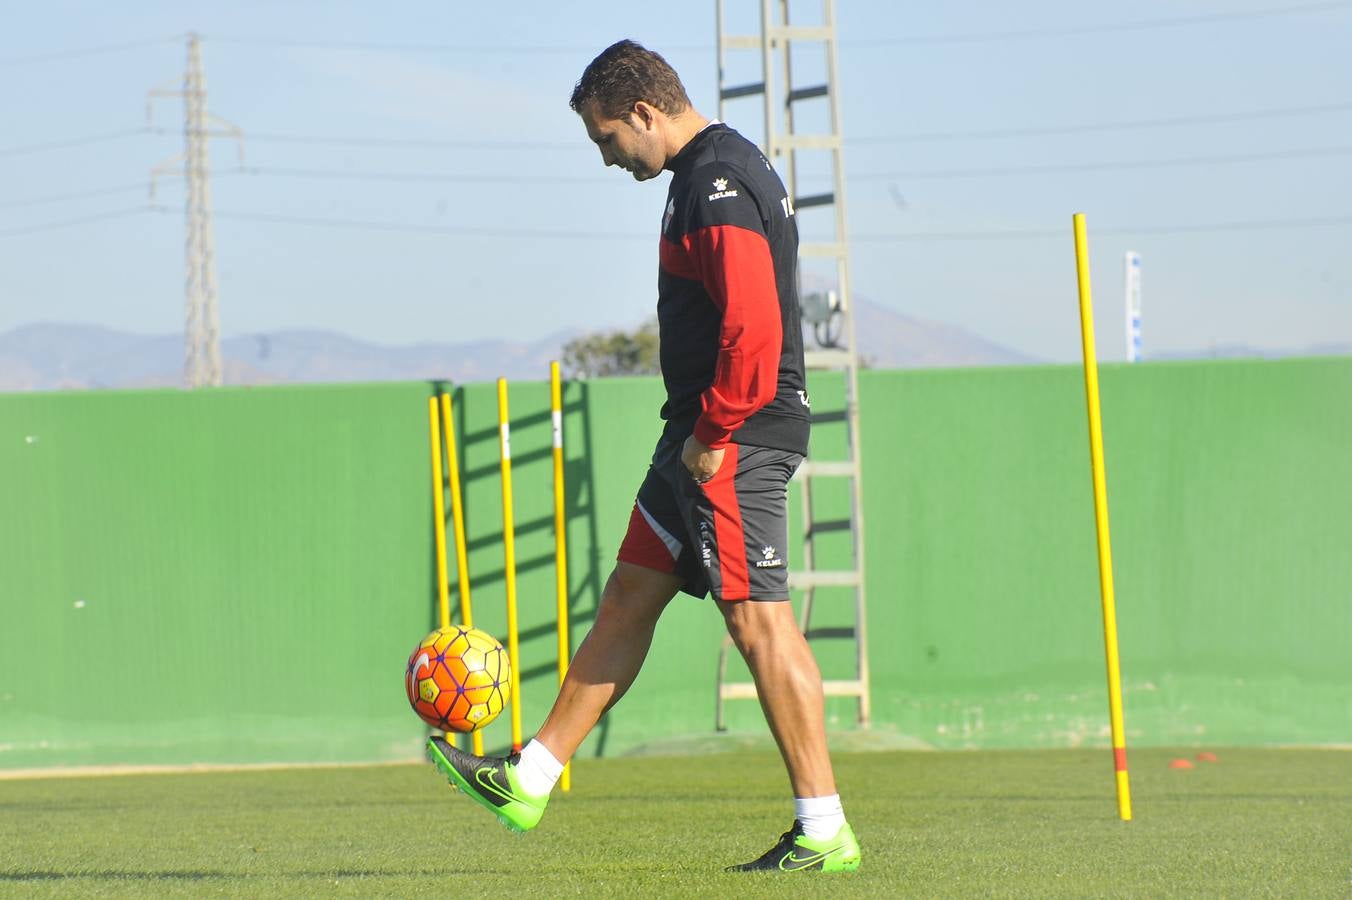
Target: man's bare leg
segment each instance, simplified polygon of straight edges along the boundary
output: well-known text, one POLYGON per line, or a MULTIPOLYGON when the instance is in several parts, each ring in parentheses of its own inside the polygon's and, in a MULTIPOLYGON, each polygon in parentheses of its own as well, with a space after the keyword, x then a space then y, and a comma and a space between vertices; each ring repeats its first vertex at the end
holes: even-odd
POLYGON ((795 797, 803 798, 827 796, 837 793, 827 747, 824 718, 824 697, 819 667, 796 621, 789 602, 738 601, 718 603, 730 634, 746 662, 756 685, 761 705, 786 766, 795 797))
POLYGON ((483 758, 462 752, 437 735, 429 739, 428 752, 434 764, 465 794, 495 814, 506 827, 519 832, 535 828, 544 812, 554 780, 602 715, 622 697, 638 674, 650 646, 655 625, 682 582, 674 576, 620 561, 608 580, 592 628, 575 655, 556 701, 539 733, 517 756, 483 758))
POLYGON ((624 562, 618 562, 606 584, 593 626, 574 656, 553 707, 535 737, 559 762, 566 762, 575 752, 603 714, 619 700, 633 683, 647 655, 657 621, 683 582, 676 576, 624 562))

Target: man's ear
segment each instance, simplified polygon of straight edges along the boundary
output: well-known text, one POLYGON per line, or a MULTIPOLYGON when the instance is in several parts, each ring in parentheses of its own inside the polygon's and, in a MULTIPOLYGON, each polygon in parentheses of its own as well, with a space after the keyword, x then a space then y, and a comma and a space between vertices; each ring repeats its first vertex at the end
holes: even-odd
POLYGON ((640 100, 635 102, 631 114, 634 125, 642 130, 650 130, 656 119, 656 109, 644 101, 640 100))

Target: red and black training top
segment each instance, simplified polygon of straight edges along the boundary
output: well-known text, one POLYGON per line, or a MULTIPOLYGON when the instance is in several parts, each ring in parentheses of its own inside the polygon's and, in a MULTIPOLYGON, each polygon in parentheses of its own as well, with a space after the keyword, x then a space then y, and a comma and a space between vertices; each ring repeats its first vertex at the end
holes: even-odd
POLYGON ((728 126, 715 122, 699 133, 668 164, 673 173, 661 227, 658 311, 661 368, 668 396, 660 415, 667 421, 663 439, 682 440, 691 433, 714 450, 732 442, 806 454, 810 422, 796 281, 798 233, 786 189, 757 147, 728 126))

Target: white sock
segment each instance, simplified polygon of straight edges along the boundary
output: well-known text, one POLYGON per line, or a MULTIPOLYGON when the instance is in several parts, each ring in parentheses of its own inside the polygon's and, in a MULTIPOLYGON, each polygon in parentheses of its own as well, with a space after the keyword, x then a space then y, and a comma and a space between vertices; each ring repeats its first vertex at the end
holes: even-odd
POLYGON ((825 840, 835 836, 846 821, 839 795, 835 794, 829 796, 806 798, 794 798, 795 818, 800 822, 807 837, 817 840, 825 840))
POLYGON ((547 796, 552 790, 562 773, 564 765, 553 756, 549 749, 537 740, 532 739, 521 752, 519 761, 515 767, 515 774, 523 790, 535 796, 547 796))

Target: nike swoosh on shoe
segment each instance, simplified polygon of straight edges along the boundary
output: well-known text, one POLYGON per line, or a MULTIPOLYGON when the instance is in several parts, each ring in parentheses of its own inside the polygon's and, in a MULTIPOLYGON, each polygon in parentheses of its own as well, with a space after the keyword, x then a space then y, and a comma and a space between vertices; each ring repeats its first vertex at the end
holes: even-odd
POLYGON ((522 798, 517 796, 509 788, 498 784, 495 776, 497 771, 491 767, 481 767, 475 771, 476 782, 482 787, 509 802, 527 802, 522 798))
POLYGON ((778 864, 781 870, 789 871, 809 868, 816 864, 822 863, 829 854, 838 848, 822 852, 816 852, 799 857, 797 847, 791 852, 785 855, 778 864))

